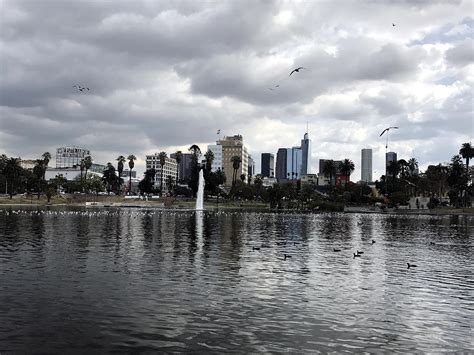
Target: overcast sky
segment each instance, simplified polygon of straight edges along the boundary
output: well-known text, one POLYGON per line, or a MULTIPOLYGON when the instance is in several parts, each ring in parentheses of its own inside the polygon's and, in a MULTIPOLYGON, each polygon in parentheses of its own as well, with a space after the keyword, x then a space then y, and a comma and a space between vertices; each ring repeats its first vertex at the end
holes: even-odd
POLYGON ((145 155, 156 152, 186 151, 191 144, 198 144, 202 150, 215 142, 217 128, 224 135, 242 134, 260 172, 260 153, 299 145, 308 121, 312 148, 312 172, 318 173, 318 159, 352 159, 356 166, 352 181, 360 179, 360 150, 372 147, 374 178, 380 177, 384 168, 385 138, 378 135, 386 126, 400 126, 389 134, 389 150, 397 152, 399 159, 416 157, 422 170, 432 163, 449 161, 463 143, 473 140, 473 94, 474 72, 473 57, 474 1, 466 1, 333 1, 136 1, 0 0, 0 153, 34 159, 47 150, 55 156, 56 146, 73 145, 89 148, 96 163, 115 162, 117 155, 136 154, 138 172, 143 173, 145 155), (90 87, 90 92, 78 92, 74 84, 90 87), (290 70, 300 66, 307 68, 289 77, 290 70))

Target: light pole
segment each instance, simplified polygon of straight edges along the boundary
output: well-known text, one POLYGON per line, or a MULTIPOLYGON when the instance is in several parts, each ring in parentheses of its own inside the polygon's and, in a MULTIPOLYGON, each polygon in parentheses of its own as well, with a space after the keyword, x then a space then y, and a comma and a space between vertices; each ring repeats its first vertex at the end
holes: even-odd
POLYGON ((388 195, 388 191, 387 186, 388 188, 387 169, 387 162, 388 144, 388 137, 390 129, 397 129, 400 127, 394 126, 390 126, 392 127, 388 127, 381 132, 380 136, 382 136, 386 131, 386 145, 385 164, 385 193, 386 197, 388 195))

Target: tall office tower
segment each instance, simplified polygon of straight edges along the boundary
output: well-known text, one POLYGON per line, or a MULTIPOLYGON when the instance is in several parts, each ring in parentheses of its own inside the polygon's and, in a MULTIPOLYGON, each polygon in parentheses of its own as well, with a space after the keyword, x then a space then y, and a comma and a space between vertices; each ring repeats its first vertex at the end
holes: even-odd
POLYGON ((275 171, 275 176, 278 181, 278 182, 287 180, 287 148, 279 148, 277 154, 276 164, 275 171))
POLYGON ((262 153, 261 158, 261 173, 262 177, 274 177, 274 155, 271 153, 262 153))
POLYGON ((287 180, 297 180, 301 178, 302 158, 302 149, 299 147, 295 147, 291 148, 287 148, 287 166, 286 170, 287 180))
POLYGON ((251 177, 255 175, 255 162, 251 156, 249 154, 248 159, 248 177, 251 177))
POLYGON ((367 183, 372 182, 372 149, 362 149, 361 152, 361 180, 366 182, 367 183))
POLYGON ((216 145, 208 145, 208 150, 212 151, 213 155, 214 153, 214 158, 211 167, 211 171, 215 172, 216 171, 220 169, 221 171, 222 169, 222 146, 218 144, 214 144, 216 145))
MULTIPOLYGON (((192 154, 188 153, 183 153, 178 168, 178 182, 180 181, 190 179, 191 175, 192 154)), ((170 154, 170 158, 176 159, 176 155, 177 154, 174 153, 170 154)))
POLYGON ((393 152, 390 152, 386 153, 386 168, 388 168, 389 167, 391 162, 396 162, 397 160, 397 153, 393 152))
POLYGON ((304 135, 304 139, 301 142, 302 159, 301 164, 301 170, 299 173, 300 178, 302 175, 309 174, 311 169, 311 139, 310 141, 307 131, 304 135))
POLYGON ((237 172, 237 179, 239 179, 242 174, 245 175, 247 182, 248 168, 248 160, 249 156, 247 148, 243 144, 243 139, 241 135, 233 135, 235 136, 224 137, 224 139, 217 141, 216 144, 222 146, 222 170, 226 176, 226 180, 225 185, 230 187, 232 184, 233 168, 232 157, 237 156, 241 158, 241 163, 239 168, 237 172))
POLYGON ((62 168, 78 166, 81 164, 81 160, 87 156, 90 155, 90 151, 87 149, 71 146, 57 148, 56 153, 56 168, 62 168))

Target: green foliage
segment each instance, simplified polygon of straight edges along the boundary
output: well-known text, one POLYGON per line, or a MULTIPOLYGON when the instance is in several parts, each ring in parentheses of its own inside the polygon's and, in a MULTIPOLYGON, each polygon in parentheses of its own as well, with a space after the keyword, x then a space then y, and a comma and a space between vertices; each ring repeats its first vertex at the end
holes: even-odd
POLYGON ((112 191, 116 193, 118 192, 118 189, 122 180, 122 179, 117 176, 116 173, 115 167, 109 162, 107 166, 103 172, 102 182, 106 185, 106 190, 109 194, 112 191))
POLYGON ((146 194, 150 194, 154 192, 154 183, 156 172, 156 170, 152 168, 153 169, 148 169, 144 174, 144 178, 140 181, 138 187, 142 195, 146 194))

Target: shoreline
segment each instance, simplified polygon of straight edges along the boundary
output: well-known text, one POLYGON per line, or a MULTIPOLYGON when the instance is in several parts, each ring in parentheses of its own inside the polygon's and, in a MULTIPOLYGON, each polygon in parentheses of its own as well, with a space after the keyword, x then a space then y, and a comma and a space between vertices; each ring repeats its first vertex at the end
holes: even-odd
MULTIPOLYGON (((47 203, 44 201, 29 202, 7 203, 0 202, 0 209, 19 208, 49 208, 64 207, 93 209, 128 208, 143 208, 167 210, 194 210, 194 203, 185 202, 167 206, 162 202, 153 201, 117 202, 88 202, 87 206, 85 202, 73 202, 47 203)), ((372 210, 362 207, 358 208, 355 207, 346 209, 342 212, 333 212, 336 213, 361 214, 385 214, 408 215, 427 215, 434 216, 453 215, 474 216, 474 208, 420 210, 392 210, 380 211, 372 210)), ((204 204, 204 210, 215 211, 220 209, 224 209, 246 211, 254 211, 258 210, 267 212, 320 213, 331 213, 324 211, 309 211, 292 209, 286 210, 271 209, 267 206, 261 205, 231 205, 226 203, 220 204, 204 204)))

